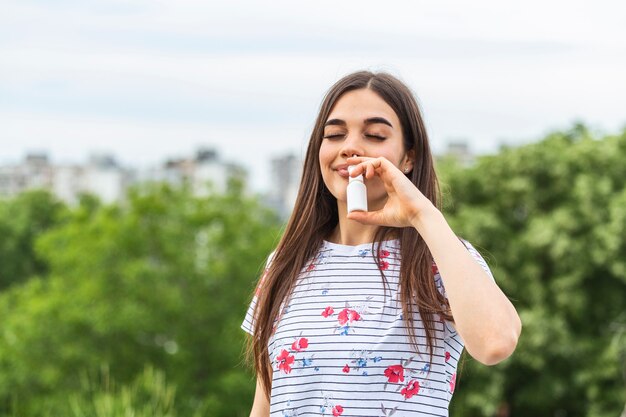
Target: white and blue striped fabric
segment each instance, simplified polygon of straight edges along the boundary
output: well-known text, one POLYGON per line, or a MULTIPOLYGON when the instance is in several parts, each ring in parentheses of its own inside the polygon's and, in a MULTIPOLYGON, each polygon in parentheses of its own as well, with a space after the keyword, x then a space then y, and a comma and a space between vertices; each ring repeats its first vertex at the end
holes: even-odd
MULTIPOLYGON (((456 383, 457 364, 463 348, 463 342, 451 323, 440 320, 435 323, 435 345, 431 364, 420 314, 415 312, 414 322, 419 349, 419 354, 410 345, 399 300, 399 240, 389 240, 374 248, 380 252, 380 265, 390 286, 385 293, 381 276, 369 243, 355 246, 347 246, 324 241, 317 255, 303 270, 287 305, 283 302, 281 315, 269 344, 269 352, 273 367, 273 376, 270 404, 270 417, 300 416, 340 416, 344 417, 383 416, 407 417, 428 416, 448 416, 448 408, 456 383)), ((257 299, 256 295, 250 305, 241 327, 250 334, 253 329, 253 314, 257 299)), ((485 261, 469 242, 463 241, 468 250, 489 275, 493 278, 485 261)), ((433 263, 437 288, 445 295, 440 274, 433 263)), ((262 280, 257 291, 263 291, 262 280)))

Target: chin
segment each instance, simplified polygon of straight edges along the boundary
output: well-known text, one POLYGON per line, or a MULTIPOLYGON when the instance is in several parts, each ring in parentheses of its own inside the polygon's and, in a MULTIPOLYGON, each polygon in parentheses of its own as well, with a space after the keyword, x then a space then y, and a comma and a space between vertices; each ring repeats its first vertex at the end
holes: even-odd
POLYGON ((345 190, 344 190, 341 192, 337 192, 334 190, 332 190, 331 193, 335 198, 337 201, 338 202, 342 202, 347 203, 347 195, 345 190))

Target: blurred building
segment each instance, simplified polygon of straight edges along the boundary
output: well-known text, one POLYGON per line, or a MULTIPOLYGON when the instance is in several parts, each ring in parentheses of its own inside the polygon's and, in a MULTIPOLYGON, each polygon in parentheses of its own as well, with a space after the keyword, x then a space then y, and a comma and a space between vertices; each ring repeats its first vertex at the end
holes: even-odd
POLYGON ((189 184, 196 195, 204 196, 213 191, 220 193, 226 192, 229 181, 236 179, 241 180, 245 184, 247 173, 241 166, 234 163, 223 161, 215 149, 200 148, 193 157, 185 158, 168 159, 163 165, 140 171, 137 177, 137 182, 150 181, 162 181, 176 185, 189 184))
POLYGON ((50 164, 47 153, 29 153, 21 163, 13 165, 0 166, 0 196, 12 196, 28 189, 43 188, 48 189, 52 186, 54 174, 52 165, 50 164))
POLYGON ((245 186, 246 173, 243 168, 235 164, 222 161, 214 149, 200 149, 192 158, 171 159, 155 167, 143 170, 133 170, 120 166, 111 154, 92 154, 86 164, 70 164, 52 165, 46 153, 29 153, 22 162, 12 165, 0 166, 0 197, 10 197, 27 190, 36 189, 48 190, 70 205, 78 203, 81 194, 89 193, 95 195, 105 204, 123 200, 128 186, 147 181, 167 182, 176 185, 189 183, 196 195, 205 195, 212 191, 224 192, 232 179, 241 179, 245 186))
POLYGON ((448 142, 447 147, 443 154, 437 155, 436 154, 435 159, 440 160, 446 158, 451 158, 457 161, 461 166, 465 167, 469 167, 475 162, 476 156, 471 150, 468 141, 460 139, 462 140, 452 140, 448 142))
POLYGON ((268 205, 276 210, 282 218, 288 217, 294 206, 301 179, 303 162, 301 159, 292 154, 274 157, 270 162, 271 175, 270 176, 270 185, 266 201, 268 205))
POLYGON ((104 202, 109 203, 121 199, 124 193, 129 175, 128 171, 120 167, 112 156, 107 154, 97 155, 92 155, 86 165, 53 165, 46 153, 28 153, 22 162, 12 165, 7 165, 0 167, 0 196, 10 197, 27 190, 40 189, 49 190, 62 200, 70 204, 77 203, 81 194, 87 193, 94 194, 104 202))

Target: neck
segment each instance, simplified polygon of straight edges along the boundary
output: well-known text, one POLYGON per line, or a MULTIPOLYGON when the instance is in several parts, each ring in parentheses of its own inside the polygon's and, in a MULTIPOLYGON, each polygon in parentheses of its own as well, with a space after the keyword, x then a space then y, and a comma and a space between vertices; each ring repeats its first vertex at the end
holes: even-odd
MULTIPOLYGON (((327 240, 334 243, 345 245, 353 246, 366 243, 370 243, 374 241, 375 234, 379 227, 376 225, 365 225, 353 220, 347 219, 347 205, 345 201, 338 201, 338 224, 328 237, 327 240)), ((371 210, 377 210, 377 207, 372 207, 371 210)))

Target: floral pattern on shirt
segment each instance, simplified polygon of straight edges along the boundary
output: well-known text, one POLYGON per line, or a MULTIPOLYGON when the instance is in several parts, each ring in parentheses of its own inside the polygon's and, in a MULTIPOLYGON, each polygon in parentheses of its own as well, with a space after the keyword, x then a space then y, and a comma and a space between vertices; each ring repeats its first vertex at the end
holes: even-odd
MULTIPOLYGON (((339 310, 336 320, 337 320, 337 324, 335 328, 335 332, 341 335, 347 335, 351 332, 355 333, 354 325, 358 322, 363 320, 363 314, 367 314, 370 312, 369 307, 369 303, 373 297, 366 297, 365 302, 358 305, 352 306, 347 301, 345 304, 343 309, 339 310)), ((332 306, 327 306, 320 314, 325 318, 329 318, 333 317, 335 310, 332 306)))
MULTIPOLYGON (((399 265, 399 249, 397 242, 389 247, 385 246, 373 251, 362 246, 352 252, 340 248, 336 255, 331 245, 326 245, 302 270, 301 279, 296 285, 295 300, 281 309, 275 342, 270 349, 274 372, 272 389, 271 416, 291 417, 299 415, 401 417, 418 415, 422 405, 427 407, 435 401, 449 401, 456 387, 456 368, 463 345, 453 326, 441 317, 436 317, 437 344, 431 366, 428 355, 417 354, 411 349, 394 349, 395 340, 406 345, 403 333, 398 332, 404 319, 398 299, 399 265), (385 298, 384 286, 380 280, 380 270, 388 277, 391 297, 385 298), (373 393, 385 391, 385 396, 378 397, 373 393), (301 384, 302 392, 293 391, 301 384), (348 380, 345 388, 340 385, 348 380)), ((433 262, 431 269, 436 288, 445 297, 445 289, 437 265, 433 262)), ((420 341, 420 351, 425 342, 420 341)))
MULTIPOLYGON (((296 354, 303 352, 308 348, 309 344, 308 339, 304 337, 298 337, 293 342, 290 349, 281 349, 280 354, 276 356, 275 361, 278 370, 285 374, 290 374, 296 360, 296 354)), ((310 366, 312 362, 312 357, 304 357, 300 359, 303 366, 310 366)))

